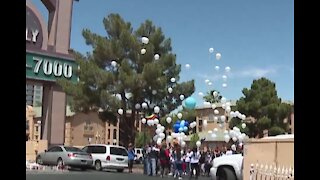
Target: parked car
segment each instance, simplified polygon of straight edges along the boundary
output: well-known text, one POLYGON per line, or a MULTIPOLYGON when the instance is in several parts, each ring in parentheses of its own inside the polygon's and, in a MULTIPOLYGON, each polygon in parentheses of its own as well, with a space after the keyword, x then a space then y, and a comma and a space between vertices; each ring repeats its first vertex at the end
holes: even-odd
POLYGON ((143 162, 143 152, 142 154, 143 149, 141 148, 134 148, 135 154, 136 155, 134 159, 137 164, 139 164, 143 162))
POLYGON ((122 146, 113 145, 99 144, 91 144, 86 146, 81 150, 91 154, 93 159, 93 165, 96 170, 109 169, 115 169, 119 172, 123 172, 125 168, 128 168, 128 153, 126 148, 122 146))
POLYGON ((210 174, 212 178, 212 180, 243 180, 243 172, 242 174, 243 168, 243 158, 242 154, 234 154, 230 155, 226 155, 218 157, 213 160, 213 165, 211 169, 210 170, 210 174))
POLYGON ((92 156, 78 148, 60 145, 61 146, 54 146, 43 152, 38 154, 36 158, 36 162, 39 164, 46 165, 63 165, 67 166, 80 168, 83 170, 85 170, 91 167, 92 167, 93 161, 92 156))

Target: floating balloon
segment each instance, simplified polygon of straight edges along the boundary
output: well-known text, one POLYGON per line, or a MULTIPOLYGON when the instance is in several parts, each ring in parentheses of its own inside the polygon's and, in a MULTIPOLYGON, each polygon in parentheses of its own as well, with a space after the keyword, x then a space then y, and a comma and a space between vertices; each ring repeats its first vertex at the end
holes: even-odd
POLYGON ((154 118, 154 124, 158 124, 159 122, 160 121, 156 118, 155 120, 154 118))
POLYGON ((115 67, 117 66, 117 62, 116 61, 112 61, 111 64, 114 68, 115 67))
POLYGON ((217 97, 218 93, 219 92, 214 91, 213 94, 214 97, 217 97))
POLYGON ((216 59, 219 60, 221 59, 221 53, 216 53, 216 59))
POLYGON ((156 134, 160 134, 161 133, 161 129, 157 128, 156 130, 156 134))
POLYGON ((201 92, 198 93, 199 96, 203 96, 204 94, 201 92))
POLYGON ((223 108, 221 109, 225 109, 226 107, 227 106, 223 103, 221 107, 223 108))
POLYGON ((209 82, 208 85, 211 86, 212 84, 212 82, 209 82))
POLYGON ((243 124, 241 125, 244 130, 246 128, 246 124, 245 123, 241 123, 243 124))
POLYGON ((149 40, 147 37, 142 37, 141 40, 143 44, 148 44, 149 40))
POLYGON ((235 142, 237 141, 237 137, 233 137, 232 139, 234 143, 235 142))
POLYGON ((168 142, 171 142, 172 138, 172 136, 168 135, 170 136, 166 136, 168 137, 166 138, 168 142))
POLYGON ((213 110, 214 109, 216 108, 216 104, 212 104, 211 106, 213 110))
POLYGON ((209 53, 213 53, 214 52, 214 48, 209 48, 209 53))
POLYGON ((160 133, 159 136, 159 137, 163 139, 165 136, 165 134, 164 133, 160 133))
POLYGON ((235 111, 234 115, 236 116, 234 117, 238 117, 240 113, 238 112, 240 111, 235 111))
POLYGON ((205 83, 209 83, 210 81, 211 80, 207 79, 206 78, 205 83))
POLYGON ((223 88, 226 88, 227 86, 226 82, 225 84, 224 82, 222 85, 223 88))
POLYGON ((214 122, 217 122, 218 121, 218 117, 216 116, 214 116, 214 122))
POLYGON ((208 124, 206 119, 205 121, 204 119, 203 123, 203 127, 206 128, 208 124))
POLYGON ((226 118, 226 116, 222 115, 220 118, 221 122, 225 122, 226 118))
POLYGON ((173 90, 170 86, 168 89, 169 94, 170 92, 171 94, 173 90))
POLYGON ((214 111, 214 114, 218 115, 219 113, 219 112, 216 108, 214 111))
POLYGON ((232 111, 230 113, 230 118, 231 118, 235 117, 235 113, 236 112, 232 111))
POLYGON ((157 113, 159 113, 160 109, 158 106, 155 106, 154 108, 154 112, 157 113))
POLYGON ((170 124, 172 120, 172 118, 171 117, 167 117, 166 120, 167 123, 170 124))
POLYGON ((186 126, 184 126, 183 129, 184 132, 188 131, 188 127, 186 126))
POLYGON ((142 103, 142 108, 147 109, 148 106, 146 102, 142 103))
POLYGON ((198 148, 201 146, 201 142, 199 141, 198 142, 197 140, 196 145, 198 148))
POLYGON ((180 95, 180 99, 181 101, 184 100, 184 95, 180 95))
POLYGON ((230 140, 230 136, 229 135, 225 135, 224 138, 224 139, 227 144, 230 140))
POLYGON ((215 128, 213 129, 214 133, 218 132, 218 128, 215 128))
POLYGON ((158 60, 160 58, 159 54, 155 54, 154 56, 155 60, 158 60))
POLYGON ((226 98, 224 97, 221 98, 221 103, 224 103, 222 104, 226 103, 226 98))
POLYGON ((215 66, 215 68, 218 72, 220 68, 219 66, 215 66))
POLYGON ((225 82, 227 80, 227 76, 225 75, 223 75, 222 78, 225 82))
POLYGON ((208 132, 208 134, 212 134, 213 133, 210 129, 208 132))
POLYGON ((195 98, 191 97, 188 97, 185 101, 184 103, 186 108, 189 109, 194 109, 196 105, 196 101, 195 98))
POLYGON ((229 106, 228 105, 225 109, 225 110, 228 114, 231 110, 231 107, 229 106))
POLYGON ((190 69, 191 65, 190 67, 190 64, 186 64, 185 67, 186 69, 190 69))
POLYGON ((171 78, 170 80, 173 84, 176 80, 175 78, 171 78))
POLYGON ((152 94, 154 95, 158 93, 157 92, 156 90, 152 90, 152 94))
POLYGON ((232 146, 231 144, 231 149, 234 151, 236 151, 236 145, 234 143, 232 146))
POLYGON ((243 113, 241 119, 244 120, 246 119, 246 117, 243 113))
POLYGON ((181 142, 181 147, 185 147, 186 146, 186 142, 184 141, 181 142))
POLYGON ((231 106, 231 103, 229 102, 224 103, 227 105, 225 106, 231 106))
POLYGON ((121 116, 123 113, 123 109, 118 109, 118 112, 121 116))
POLYGON ((183 128, 181 127, 179 127, 178 131, 181 132, 183 131, 183 128))
POLYGON ((219 124, 219 127, 222 128, 224 127, 224 124, 220 123, 222 124, 219 124))
POLYGON ((177 116, 180 120, 182 117, 182 113, 178 113, 177 116))
POLYGON ((138 102, 135 106, 135 109, 140 109, 141 107, 141 106, 138 102))
POLYGON ((231 69, 228 65, 226 68, 225 66, 225 71, 228 72, 230 72, 231 69))
POLYGON ((144 49, 141 49, 141 53, 143 56, 146 52, 146 49, 142 48, 144 49))
POLYGON ((158 139, 157 141, 157 145, 160 146, 162 142, 161 139, 158 139))
POLYGON ((214 140, 217 136, 215 133, 212 133, 211 136, 214 140))
POLYGON ((140 121, 144 124, 146 123, 146 119, 144 118, 140 121))

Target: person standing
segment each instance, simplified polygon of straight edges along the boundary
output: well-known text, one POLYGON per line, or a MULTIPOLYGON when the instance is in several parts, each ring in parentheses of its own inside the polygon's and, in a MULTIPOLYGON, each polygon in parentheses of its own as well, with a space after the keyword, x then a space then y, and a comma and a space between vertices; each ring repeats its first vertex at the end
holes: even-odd
POLYGON ((161 169, 161 177, 165 176, 163 175, 165 174, 167 175, 169 171, 169 167, 170 159, 169 149, 166 146, 166 144, 163 144, 160 150, 159 156, 161 169))
POLYGON ((198 151, 196 147, 194 148, 193 149, 190 156, 191 157, 190 162, 191 166, 190 179, 191 179, 194 173, 195 170, 196 172, 196 177, 195 177, 197 180, 200 172, 199 160, 201 156, 199 151, 198 151))
POLYGON ((132 173, 133 164, 134 160, 135 155, 136 156, 133 148, 131 143, 129 143, 128 148, 128 165, 129 173, 132 173))

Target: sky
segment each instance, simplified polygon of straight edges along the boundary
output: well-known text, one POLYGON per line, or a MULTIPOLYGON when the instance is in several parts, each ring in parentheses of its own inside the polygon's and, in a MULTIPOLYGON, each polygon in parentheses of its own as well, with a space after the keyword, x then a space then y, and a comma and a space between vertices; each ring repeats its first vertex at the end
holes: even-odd
MULTIPOLYGON (((130 22, 135 30, 147 19, 152 21, 154 25, 161 28, 166 38, 171 38, 172 52, 177 55, 177 63, 182 65, 179 82, 195 79, 195 91, 192 96, 197 99, 197 106, 203 106, 203 99, 199 94, 204 94, 213 89, 217 90, 229 100, 236 100, 244 96, 241 89, 249 88, 254 80, 264 76, 275 83, 278 96, 283 100, 294 102, 294 0, 205 0, 198 1, 188 0, 163 0, 159 1, 145 0, 81 0, 73 5, 71 40, 71 48, 83 53, 91 51, 90 47, 86 45, 81 31, 86 28, 100 35, 107 36, 103 25, 102 20, 111 13, 118 13, 125 21, 130 22), (216 59, 215 53, 221 53, 220 61, 216 59), (224 68, 228 66, 232 69, 227 73, 224 68), (214 48, 213 54, 209 52, 209 48, 214 48), (190 64, 190 69, 185 68, 185 64, 190 64), (226 75, 227 79, 223 80, 222 75, 226 75), (210 80, 211 86, 204 81, 210 80), (221 67, 217 72, 215 66, 221 67), (227 87, 223 87, 222 83, 226 83, 227 87)), ((47 20, 47 13, 40 0, 32 0, 32 1, 47 20)))

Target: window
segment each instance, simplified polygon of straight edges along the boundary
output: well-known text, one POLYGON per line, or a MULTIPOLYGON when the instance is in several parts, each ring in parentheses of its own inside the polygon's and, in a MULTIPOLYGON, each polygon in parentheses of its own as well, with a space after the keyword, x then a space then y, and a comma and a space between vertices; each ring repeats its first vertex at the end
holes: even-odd
POLYGON ((107 153, 106 152, 106 147, 104 146, 92 146, 91 152, 89 153, 103 154, 107 153))
POLYGON ((82 152, 82 150, 78 148, 74 147, 64 147, 67 152, 82 152))
POLYGON ((108 129, 108 136, 107 136, 109 140, 110 138, 110 134, 111 136, 110 131, 110 129, 108 129))
POLYGON ((117 131, 118 130, 114 129, 113 134, 113 139, 116 139, 117 137, 117 131))
POLYGON ((63 151, 61 147, 57 146, 51 148, 47 151, 50 152, 62 152, 63 151))
POLYGON ((35 129, 36 132, 40 131, 39 130, 39 126, 36 126, 35 129))
POLYGON ((126 150, 122 148, 114 147, 110 147, 110 154, 123 156, 127 156, 128 155, 126 150))
POLYGON ((209 121, 213 121, 214 119, 214 115, 213 114, 209 114, 209 121))
POLYGON ((87 120, 84 125, 84 130, 91 130, 89 131, 93 130, 93 126, 90 120, 87 120))

